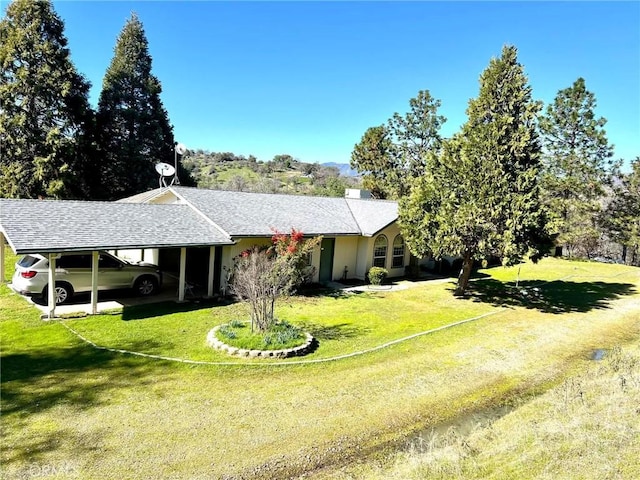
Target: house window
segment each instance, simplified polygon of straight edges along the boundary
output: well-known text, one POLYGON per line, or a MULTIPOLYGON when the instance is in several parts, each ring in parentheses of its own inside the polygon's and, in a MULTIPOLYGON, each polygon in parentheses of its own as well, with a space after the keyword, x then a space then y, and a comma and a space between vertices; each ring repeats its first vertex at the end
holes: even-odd
POLYGON ((387 246, 388 242, 386 236, 380 234, 376 239, 374 243, 373 266, 385 268, 386 262, 387 246))
POLYGON ((303 256, 303 263, 305 267, 311 267, 312 265, 313 258, 312 257, 312 252, 308 252, 307 254, 303 256))
POLYGON ((392 268, 402 268, 404 265, 404 260, 405 246, 404 241, 401 235, 397 235, 394 240, 393 247, 392 268))

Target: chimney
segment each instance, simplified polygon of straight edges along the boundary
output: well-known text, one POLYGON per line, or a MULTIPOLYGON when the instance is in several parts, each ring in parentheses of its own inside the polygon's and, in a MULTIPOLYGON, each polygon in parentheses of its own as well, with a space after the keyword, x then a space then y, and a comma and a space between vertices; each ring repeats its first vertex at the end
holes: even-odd
POLYGON ((371 197, 371 193, 369 190, 359 189, 346 189, 345 192, 345 198, 354 199, 370 199, 371 197))

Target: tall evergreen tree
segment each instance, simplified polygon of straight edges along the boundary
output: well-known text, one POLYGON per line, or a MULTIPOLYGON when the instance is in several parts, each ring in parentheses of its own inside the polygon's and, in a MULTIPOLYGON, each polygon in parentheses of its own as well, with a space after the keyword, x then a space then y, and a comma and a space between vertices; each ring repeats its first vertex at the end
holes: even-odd
POLYGON ((369 128, 365 133, 359 143, 355 145, 351 157, 350 167, 361 172, 363 187, 371 191, 375 198, 386 198, 393 195, 397 190, 401 180, 399 176, 402 172, 398 165, 393 164, 394 158, 391 153, 393 146, 388 129, 383 125, 369 128))
POLYGON ((174 140, 172 128, 160 98, 161 84, 152 73, 152 59, 148 50, 148 43, 142 24, 136 14, 132 14, 119 35, 114 51, 114 56, 106 72, 99 101, 97 120, 102 161, 101 176, 104 186, 99 196, 109 199, 119 198, 158 187, 158 177, 153 165, 159 162, 174 163, 174 140))
POLYGON ((578 78, 571 87, 559 91, 553 103, 548 106, 540 121, 543 143, 543 168, 541 178, 544 200, 550 211, 551 217, 551 229, 558 234, 558 244, 567 246, 570 255, 576 252, 588 255, 592 245, 600 238, 597 220, 601 210, 601 199, 604 194, 603 187, 607 181, 610 162, 613 152, 613 146, 608 143, 605 130, 606 118, 596 118, 595 114, 596 102, 595 95, 586 89, 584 78, 578 78))
POLYGON ((447 119, 436 113, 442 102, 432 97, 428 90, 419 91, 417 97, 410 99, 410 110, 403 116, 396 112, 384 125, 371 128, 367 130, 359 143, 355 145, 351 158, 351 167, 362 173, 365 186, 370 189, 378 198, 400 198, 408 194, 410 181, 422 175, 426 166, 426 159, 429 152, 438 151, 441 145, 440 128, 447 119))
POLYGON ((600 223, 610 238, 622 246, 622 260, 636 265, 640 264, 640 157, 636 157, 631 164, 631 171, 627 173, 617 172, 612 189, 612 198, 602 213, 600 223))
POLYGON ((536 129, 539 104, 532 100, 531 91, 522 67, 517 60, 517 49, 512 46, 504 46, 500 59, 492 59, 488 67, 481 75, 479 96, 469 102, 467 113, 468 119, 458 134, 444 142, 441 154, 430 154, 424 175, 412 186, 411 194, 400 202, 399 223, 410 250, 418 257, 432 252, 436 256, 446 255, 460 255, 464 260, 455 294, 463 294, 467 288, 474 260, 491 255, 501 255, 504 264, 510 264, 526 256, 535 260, 545 252, 549 244, 544 231, 546 217, 540 205, 537 181, 540 147, 536 129))
POLYGON ((5 18, 0 21, 0 197, 31 197, 80 198, 87 196, 85 181, 89 169, 87 147, 91 145, 91 127, 93 118, 88 99, 89 84, 76 70, 71 60, 62 22, 48 0, 16 0, 7 7, 5 18))

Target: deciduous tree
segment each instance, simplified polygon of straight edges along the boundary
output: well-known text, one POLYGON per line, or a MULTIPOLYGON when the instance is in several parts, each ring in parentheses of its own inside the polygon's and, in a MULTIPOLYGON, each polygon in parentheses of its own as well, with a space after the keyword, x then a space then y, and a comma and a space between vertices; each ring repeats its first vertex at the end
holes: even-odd
POLYGON ((71 60, 62 21, 55 12, 49 0, 15 0, 8 6, 5 17, 0 22, 0 150, 0 196, 34 198, 38 197, 83 198, 88 194, 85 182, 86 172, 91 170, 88 163, 93 116, 88 101, 89 84, 76 70, 71 60))
POLYGON ((517 49, 512 46, 504 46, 500 59, 492 59, 488 67, 481 75, 479 96, 469 102, 467 113, 468 119, 461 131, 449 140, 445 141, 441 152, 429 154, 425 172, 414 184, 408 197, 400 201, 400 225, 405 239, 412 253, 419 257, 431 252, 437 256, 459 255, 464 259, 455 294, 463 294, 467 288, 474 260, 493 255, 500 255, 506 265, 519 260, 525 255, 535 259, 545 253, 548 244, 544 229, 546 218, 540 204, 537 180, 540 149, 536 121, 540 105, 532 99, 531 90, 521 64, 517 60, 517 49))
POLYGON ((231 284, 232 292, 250 305, 252 329, 256 327, 263 332, 269 329, 275 322, 274 311, 275 303, 278 298, 291 294, 312 272, 306 264, 306 257, 321 242, 321 237, 305 240, 302 232, 293 229, 289 235, 276 232, 272 239, 272 246, 268 248, 253 247, 241 253, 237 259, 232 273, 231 284))

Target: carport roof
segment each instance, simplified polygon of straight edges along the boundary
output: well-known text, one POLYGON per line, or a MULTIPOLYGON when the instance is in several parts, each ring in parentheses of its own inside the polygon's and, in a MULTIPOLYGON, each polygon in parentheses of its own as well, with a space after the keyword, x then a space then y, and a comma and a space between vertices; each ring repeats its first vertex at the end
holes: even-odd
POLYGON ((233 244, 232 240, 214 225, 206 221, 188 205, 163 205, 128 203, 49 200, 0 199, 0 229, 16 254, 113 249, 185 247, 233 244))

